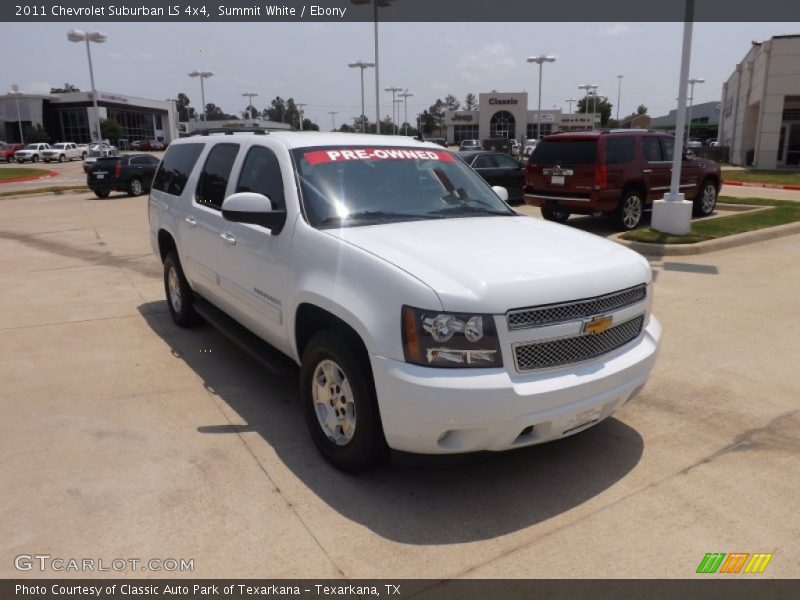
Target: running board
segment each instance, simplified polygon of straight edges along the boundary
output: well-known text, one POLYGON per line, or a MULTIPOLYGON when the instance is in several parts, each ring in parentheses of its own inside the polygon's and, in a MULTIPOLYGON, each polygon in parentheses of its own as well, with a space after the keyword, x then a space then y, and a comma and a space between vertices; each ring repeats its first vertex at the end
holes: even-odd
POLYGON ((209 302, 195 294, 194 308, 196 312, 228 338, 260 363, 271 373, 275 375, 282 375, 297 369, 297 365, 282 353, 254 334, 238 322, 209 302))

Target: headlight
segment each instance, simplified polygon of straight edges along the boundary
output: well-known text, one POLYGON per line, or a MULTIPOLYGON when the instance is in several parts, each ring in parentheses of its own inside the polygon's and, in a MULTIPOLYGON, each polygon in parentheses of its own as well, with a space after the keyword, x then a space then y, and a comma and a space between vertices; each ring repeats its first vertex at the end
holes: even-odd
POLYGON ((407 362, 432 367, 475 368, 502 367, 502 357, 492 315, 478 314, 446 313, 419 309, 404 306, 402 310, 402 328, 404 355, 407 362))

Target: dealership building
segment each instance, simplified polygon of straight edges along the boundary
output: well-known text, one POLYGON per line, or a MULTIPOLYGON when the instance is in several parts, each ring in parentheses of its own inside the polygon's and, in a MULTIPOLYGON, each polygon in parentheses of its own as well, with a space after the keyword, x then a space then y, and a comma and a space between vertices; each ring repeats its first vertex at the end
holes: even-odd
MULTIPOLYGON (((24 134, 25 127, 40 125, 46 130, 52 141, 67 141, 79 143, 91 142, 90 125, 92 121, 93 105, 91 92, 71 92, 59 94, 8 94, 0 96, 0 139, 11 143, 20 141, 20 120, 24 134)), ((121 125, 124 131, 123 138, 130 142, 138 140, 159 140, 169 142, 178 138, 177 114, 172 101, 161 101, 97 91, 98 110, 100 119, 113 119, 121 125)))
POLYGON ((765 42, 753 42, 750 49, 723 86, 719 132, 719 144, 730 147, 730 161, 739 165, 752 165, 758 169, 772 169, 784 167, 800 168, 800 35, 774 36, 765 42))
POLYGON ((471 111, 445 111, 444 123, 448 142, 457 144, 466 139, 475 139, 504 138, 521 140, 537 137, 537 128, 540 128, 542 136, 561 131, 579 131, 592 130, 593 120, 598 126, 600 122, 600 114, 572 114, 564 113, 559 109, 537 111, 528 109, 528 92, 518 92, 502 93, 493 91, 479 94, 479 109, 471 111))

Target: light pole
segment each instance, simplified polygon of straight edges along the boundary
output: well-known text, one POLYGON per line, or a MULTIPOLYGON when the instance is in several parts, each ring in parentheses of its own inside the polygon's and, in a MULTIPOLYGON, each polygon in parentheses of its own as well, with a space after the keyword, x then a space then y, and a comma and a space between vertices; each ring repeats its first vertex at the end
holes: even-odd
POLYGON ((687 119, 687 125, 686 142, 688 143, 690 136, 691 127, 692 111, 693 102, 694 84, 701 84, 705 82, 705 78, 692 78, 687 81, 691 90, 689 96, 689 103, 687 119))
MULTIPOLYGON (((394 107, 396 110, 397 116, 398 121, 400 117, 400 104, 404 102, 403 101, 403 100, 399 98, 395 100, 393 100, 394 107)), ((397 135, 399 135, 399 125, 397 125, 395 133, 397 135)), ((393 114, 394 116, 394 112, 393 110, 393 114)))
POLYGON ((572 114, 572 104, 577 101, 577 100, 573 98, 564 99, 566 100, 564 101, 568 103, 568 109, 569 114, 572 114))
POLYGON ((379 43, 378 20, 378 8, 384 8, 390 6, 392 0, 351 0, 352 4, 363 5, 372 2, 374 10, 374 59, 375 73, 376 133, 380 133, 379 125, 380 123, 380 96, 379 73, 379 43))
POLYGON ((539 78, 538 97, 537 120, 537 141, 541 139, 541 105, 542 83, 542 78, 543 64, 546 62, 555 62, 556 58, 554 56, 544 55, 540 55, 535 57, 527 57, 527 63, 535 63, 539 65, 539 78))
POLYGON ((203 121, 206 121, 206 106, 204 92, 204 79, 212 77, 214 74, 211 72, 194 70, 188 74, 189 77, 194 78, 200 77, 201 91, 201 95, 202 109, 201 116, 203 121))
MULTIPOLYGON (((587 115, 589 112, 589 100, 590 92, 595 92, 599 86, 596 84, 582 84, 578 86, 578 89, 585 90, 585 100, 584 111, 587 115)), ((594 128, 594 107, 593 105, 591 121, 591 125, 592 131, 594 128)))
POLYGON ((364 90, 364 71, 366 68, 375 67, 375 63, 362 61, 355 61, 357 62, 348 63, 348 67, 353 68, 360 68, 361 88, 361 107, 362 133, 366 133, 365 105, 364 90))
POLYGON ((413 94, 408 92, 407 88, 403 93, 399 94, 400 97, 403 98, 404 106, 404 135, 407 135, 408 118, 407 109, 407 100, 409 97, 413 97, 413 94))
POLYGON ((392 115, 393 135, 395 132, 395 110, 396 106, 395 101, 395 96, 396 92, 402 91, 402 88, 396 87, 388 87, 384 91, 392 93, 392 115))
POLYGON ((335 131, 335 115, 338 114, 338 111, 329 111, 328 114, 331 115, 332 129, 332 131, 335 131))
POLYGON ((258 93, 246 92, 242 93, 242 97, 248 97, 249 101, 248 106, 248 120, 252 126, 253 125, 252 108, 253 108, 252 103, 252 98, 258 96, 258 93))
POLYGON ((77 29, 72 29, 67 34, 68 40, 74 43, 85 42, 88 60, 94 113, 93 124, 94 131, 90 133, 91 141, 96 141, 100 139, 100 123, 93 69, 90 47, 90 42, 103 43, 107 41, 107 35, 102 32, 96 31, 88 33, 77 29))
POLYGON ((617 101, 616 120, 619 127, 619 114, 621 98, 621 88, 623 76, 622 74, 617 75, 618 81, 618 96, 617 101))
POLYGON ((304 114, 302 109, 308 104, 306 103, 296 103, 295 106, 297 107, 299 116, 299 130, 303 132, 303 114, 304 114))
POLYGON ((20 108, 19 103, 19 96, 21 93, 17 84, 13 84, 11 93, 15 96, 17 112, 20 138, 20 142, 24 145, 24 138, 22 125, 20 108))

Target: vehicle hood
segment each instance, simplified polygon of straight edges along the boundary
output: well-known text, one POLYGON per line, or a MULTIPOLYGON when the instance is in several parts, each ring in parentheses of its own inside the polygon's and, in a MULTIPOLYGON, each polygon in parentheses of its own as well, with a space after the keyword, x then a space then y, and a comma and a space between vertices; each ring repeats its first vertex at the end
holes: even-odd
POLYGON ((428 285, 437 293, 445 310, 464 312, 503 313, 510 309, 579 299, 607 293, 651 281, 650 266, 642 256, 614 242, 573 228, 523 216, 513 217, 477 217, 407 222, 324 230, 329 233, 382 259, 409 273, 428 285))

